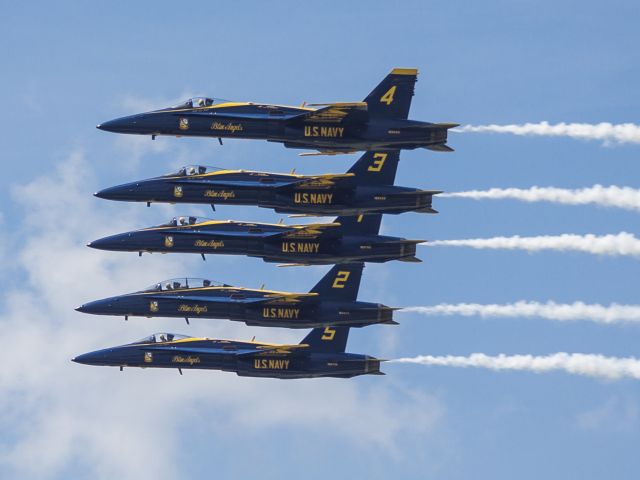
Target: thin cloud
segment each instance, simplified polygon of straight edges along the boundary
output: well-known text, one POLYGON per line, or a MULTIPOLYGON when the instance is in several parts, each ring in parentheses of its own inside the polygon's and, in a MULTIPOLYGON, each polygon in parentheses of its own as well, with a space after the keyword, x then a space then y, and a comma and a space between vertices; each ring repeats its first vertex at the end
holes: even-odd
MULTIPOLYGON (((0 469, 7 477, 28 478, 56 477, 76 468, 96 479, 118 478, 127 479, 180 476, 182 466, 174 463, 174 453, 184 439, 184 425, 197 422, 199 431, 214 441, 242 441, 243 434, 266 435, 273 428, 288 428, 297 435, 322 434, 331 442, 346 442, 355 448, 390 456, 403 455, 408 437, 425 441, 446 413, 438 398, 408 388, 332 380, 287 383, 238 377, 229 373, 186 371, 184 377, 171 370, 98 368, 72 364, 69 359, 80 353, 141 338, 151 332, 164 330, 242 339, 252 331, 243 325, 231 322, 203 321, 186 326, 173 319, 129 319, 81 315, 72 309, 81 302, 127 291, 204 266, 196 259, 180 259, 169 256, 137 257, 92 251, 84 246, 87 240, 125 228, 124 222, 143 224, 146 212, 133 206, 119 205, 116 216, 112 205, 102 204, 90 196, 97 183, 90 164, 79 150, 50 171, 13 190, 13 197, 24 213, 11 225, 25 241, 11 252, 23 283, 2 291, 0 321, 5 332, 10 332, 3 347, 3 367, 0 371, 0 429, 5 440, 0 448, 0 469)), ((280 340, 298 342, 301 332, 273 332, 280 340)), ((260 330, 261 338, 270 338, 266 330, 260 330)))

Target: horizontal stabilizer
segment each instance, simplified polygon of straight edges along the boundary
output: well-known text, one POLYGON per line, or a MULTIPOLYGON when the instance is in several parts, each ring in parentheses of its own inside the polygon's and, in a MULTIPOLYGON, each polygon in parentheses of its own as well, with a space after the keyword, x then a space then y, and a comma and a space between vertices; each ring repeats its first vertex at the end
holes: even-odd
POLYGON ((399 261, 411 263, 422 263, 422 260, 414 256, 410 257, 404 257, 398 258, 399 261))
POLYGON ((425 207, 414 211, 418 213, 439 214, 437 213, 440 213, 436 210, 430 207, 425 207))
POLYGON ((435 145, 430 145, 425 147, 425 148, 433 151, 442 152, 452 152, 455 150, 454 149, 445 144, 439 144, 435 145))
POLYGON ((394 244, 415 245, 428 242, 426 241, 428 240, 410 240, 405 239, 401 240, 393 240, 380 242, 376 242, 376 244, 386 244, 384 245, 394 244))
MULTIPOLYGON (((332 156, 346 154, 351 154, 356 152, 356 150, 346 150, 332 151, 328 151, 322 150, 324 151, 312 152, 305 152, 297 154, 302 157, 309 156, 332 156)), ((317 148, 313 145, 297 146, 285 145, 286 148, 317 148)))
POLYGON ((415 190, 417 191, 412 191, 386 194, 386 196, 391 198, 396 197, 412 196, 427 195, 436 195, 444 192, 440 190, 415 190))

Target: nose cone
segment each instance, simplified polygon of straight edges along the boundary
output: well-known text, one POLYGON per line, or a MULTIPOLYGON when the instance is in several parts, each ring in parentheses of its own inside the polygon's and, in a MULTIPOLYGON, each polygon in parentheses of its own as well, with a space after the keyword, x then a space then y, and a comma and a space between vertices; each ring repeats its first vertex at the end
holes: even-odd
POLYGON ((111 297, 109 298, 103 299, 90 302, 83 304, 75 309, 77 311, 82 313, 107 315, 111 314, 120 313, 113 311, 118 307, 120 303, 120 299, 117 297, 111 297))
POLYGON ((133 238, 133 233, 123 233, 106 237, 92 241, 87 244, 88 247, 102 250, 113 251, 129 251, 136 250, 135 246, 132 244, 133 238))
POLYGON ((94 196, 104 199, 113 200, 127 201, 138 200, 137 189, 138 183, 129 183, 131 184, 126 184, 107 188, 94 193, 94 196))
POLYGON ((120 185, 104 189, 94 193, 94 196, 104 199, 120 201, 137 201, 142 202, 165 201, 175 201, 174 189, 173 185, 165 181, 153 179, 149 179, 120 185))
POLYGON ((91 365, 96 363, 96 352, 92 352, 88 353, 82 354, 71 359, 75 363, 91 365))
POLYGON ((117 133, 127 133, 136 126, 135 116, 130 116, 126 117, 122 117, 99 124, 96 128, 105 131, 117 133))
POLYGON ((86 353, 77 356, 71 359, 71 361, 81 364, 90 365, 112 365, 118 363, 118 356, 116 351, 117 349, 110 348, 86 353))
POLYGON ((117 133, 144 134, 148 134, 152 132, 148 114, 138 114, 119 118, 102 123, 96 126, 100 130, 117 133))

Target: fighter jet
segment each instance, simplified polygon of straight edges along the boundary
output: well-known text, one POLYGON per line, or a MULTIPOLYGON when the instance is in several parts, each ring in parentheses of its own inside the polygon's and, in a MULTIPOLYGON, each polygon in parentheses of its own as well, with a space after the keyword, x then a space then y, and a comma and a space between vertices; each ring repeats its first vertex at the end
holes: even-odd
POLYGON ((183 369, 208 369, 234 372, 239 376, 264 377, 286 379, 324 377, 348 378, 366 374, 385 375, 380 370, 380 360, 367 355, 345 353, 349 327, 327 327, 313 329, 299 344, 290 345, 197 338, 171 333, 158 333, 132 343, 87 353, 73 358, 73 362, 90 365, 119 367, 121 371, 126 367, 159 368, 177 368, 181 375, 183 369))
POLYGON ((292 225, 210 220, 192 216, 174 217, 171 221, 163 225, 117 234, 96 240, 86 244, 92 248, 114 251, 145 252, 178 253, 198 253, 206 260, 205 254, 244 255, 287 265, 319 265, 362 261, 382 263, 392 260, 411 262, 421 262, 416 256, 416 245, 425 241, 378 235, 382 214, 338 217, 332 223, 316 223, 292 225))
POLYGON ((302 105, 298 107, 248 102, 236 102, 204 97, 192 98, 176 106, 120 118, 103 123, 96 127, 102 130, 119 133, 150 135, 153 140, 157 135, 209 137, 217 137, 222 145, 222 138, 260 139, 275 142, 283 143, 285 147, 317 150, 323 154, 334 154, 364 150, 425 148, 442 152, 453 151, 446 143, 448 129, 459 125, 452 123, 435 123, 407 120, 418 71, 412 68, 396 68, 361 102, 348 102, 302 105))
POLYGON ((228 170, 196 165, 182 167, 179 172, 108 188, 95 193, 96 197, 113 200, 146 202, 148 206, 153 202, 210 204, 215 212, 215 205, 248 205, 274 209, 277 213, 291 213, 309 216, 356 215, 375 213, 399 214, 405 212, 437 213, 432 207, 432 196, 442 192, 437 190, 425 190, 394 186, 395 177, 399 159, 399 150, 367 152, 344 174, 308 175, 283 174, 241 170, 228 170))
POLYGON ((363 269, 363 263, 335 265, 308 294, 236 287, 210 280, 185 278, 162 281, 140 291, 95 301, 80 306, 76 310, 85 313, 122 316, 167 317, 184 318, 189 324, 189 319, 194 317, 233 320, 256 326, 296 328, 311 328, 335 325, 340 326, 361 327, 376 323, 397 324, 393 320, 393 311, 398 309, 380 304, 356 301, 363 269))

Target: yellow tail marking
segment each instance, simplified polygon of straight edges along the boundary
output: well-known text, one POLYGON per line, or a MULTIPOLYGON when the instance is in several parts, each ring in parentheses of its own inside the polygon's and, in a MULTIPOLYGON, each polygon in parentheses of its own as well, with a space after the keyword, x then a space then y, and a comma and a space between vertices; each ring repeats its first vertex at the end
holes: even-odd
POLYGON ((380 98, 380 102, 389 105, 393 102, 396 89, 396 86, 394 85, 380 98))
POLYGON ((387 158, 388 154, 386 153, 375 153, 373 156, 374 161, 371 163, 373 164, 368 167, 368 171, 376 172, 380 172, 387 158))
POLYGON ((335 338, 336 331, 334 328, 327 326, 325 328, 322 336, 321 339, 327 341, 331 341, 335 338))
POLYGON ((332 288, 344 288, 345 285, 350 275, 350 271, 339 271, 336 276, 332 285, 332 288))

